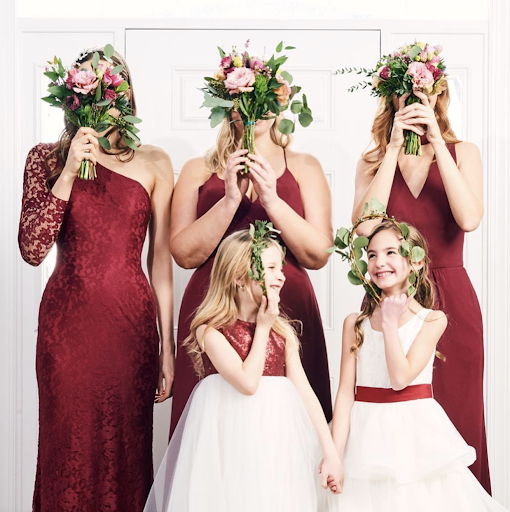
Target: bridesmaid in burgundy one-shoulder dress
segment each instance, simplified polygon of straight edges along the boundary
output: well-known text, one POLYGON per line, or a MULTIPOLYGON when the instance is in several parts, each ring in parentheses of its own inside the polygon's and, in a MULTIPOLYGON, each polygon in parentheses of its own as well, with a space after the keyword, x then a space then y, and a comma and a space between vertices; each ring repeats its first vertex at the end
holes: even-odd
MULTIPOLYGON (((58 249, 56 266, 46 286, 39 310, 36 363, 39 398, 39 450, 33 508, 34 512, 109 511, 142 511, 152 483, 152 422, 155 391, 158 385, 159 338, 156 322, 156 306, 152 290, 141 267, 141 253, 151 215, 151 198, 142 183, 97 164, 97 178, 93 181, 75 180, 69 201, 60 199, 47 189, 45 159, 55 145, 40 144, 30 151, 26 163, 19 240, 22 257, 32 265, 40 264, 55 242, 58 249)), ((50 166, 56 165, 56 158, 50 157, 50 166)))
MULTIPOLYGON (((437 347, 446 358, 445 362, 437 360, 434 366, 433 387, 434 396, 444 409, 466 442, 476 450, 476 460, 470 468, 487 492, 491 492, 484 418, 483 391, 484 352, 482 318, 479 302, 463 263, 464 231, 475 229, 483 213, 481 190, 482 185, 481 161, 478 149, 472 144, 462 142, 463 159, 458 169, 457 140, 448 123, 439 125, 433 110, 436 104, 445 111, 449 100, 448 89, 440 95, 428 99, 419 92, 422 103, 417 107, 400 105, 400 112, 409 119, 419 118, 414 125, 419 127, 423 149, 423 157, 402 157, 403 149, 391 148, 391 143, 400 141, 403 125, 399 125, 386 135, 388 144, 384 158, 375 176, 358 173, 357 208, 364 194, 369 194, 387 204, 387 214, 413 225, 425 236, 429 246, 431 262, 431 277, 436 286, 437 308, 445 312, 448 318, 448 326, 437 347), (397 161, 404 160, 409 171, 407 183, 397 161), (448 186, 458 197, 448 197, 445 180, 449 180, 448 186), (433 161, 427 170, 421 163, 426 159, 433 161)), ((398 102, 394 100, 383 108, 399 110, 398 102)), ((399 120, 400 113, 396 113, 394 124, 399 120)))
MULTIPOLYGON (((281 295, 281 308, 291 319, 302 321, 302 330, 300 340, 302 347, 302 361, 310 383, 318 397, 329 422, 332 413, 328 365, 324 334, 318 306, 313 287, 306 271, 287 247, 285 271, 286 283, 281 295)), ((189 396, 198 381, 187 353, 182 348, 182 343, 189 334, 190 323, 196 310, 206 293, 215 253, 214 248, 212 252, 193 274, 187 286, 183 297, 179 318, 177 341, 178 347, 173 395, 171 433, 175 428, 189 396)), ((285 163, 285 169, 276 182, 277 196, 304 220, 305 214, 300 186, 287 166, 287 154, 279 147, 275 150, 277 162, 285 163)), ((270 220, 259 198, 252 202, 248 196, 244 195, 230 223, 216 246, 228 235, 238 230, 245 229, 256 220, 270 220)), ((196 191, 196 217, 198 221, 225 197, 225 181, 213 172, 196 191)), ((179 180, 175 189, 172 225, 176 225, 181 192, 179 180)), ((277 221, 272 221, 276 228, 281 229, 277 221)), ((180 261, 174 252, 175 259, 180 261)), ((176 240, 174 247, 179 244, 176 240)))

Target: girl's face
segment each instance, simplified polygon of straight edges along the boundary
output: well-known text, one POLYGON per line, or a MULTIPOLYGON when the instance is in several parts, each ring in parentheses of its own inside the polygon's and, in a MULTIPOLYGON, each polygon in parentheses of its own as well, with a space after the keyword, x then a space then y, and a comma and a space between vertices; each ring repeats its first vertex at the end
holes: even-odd
MULTIPOLYGON (((275 118, 267 120, 260 120, 256 121, 255 126, 255 136, 256 138, 264 134, 270 130, 272 126, 275 122, 275 118)), ((241 136, 243 131, 243 122, 239 113, 233 110, 231 114, 231 119, 234 123, 235 129, 238 136, 241 136)), ((271 112, 267 114, 272 115, 271 112)))
POLYGON ((394 230, 383 230, 375 235, 371 240, 367 249, 368 263, 368 272, 372 281, 387 295, 394 295, 405 293, 409 286, 408 279, 411 269, 408 259, 399 254, 399 248, 401 244, 401 239, 394 230))
MULTIPOLYGON (((272 289, 279 295, 285 281, 285 277, 283 273, 282 251, 276 244, 272 243, 261 253, 261 259, 264 267, 265 285, 267 290, 272 289)), ((251 290, 257 304, 260 304, 262 299, 262 290, 258 281, 251 280, 251 290)))

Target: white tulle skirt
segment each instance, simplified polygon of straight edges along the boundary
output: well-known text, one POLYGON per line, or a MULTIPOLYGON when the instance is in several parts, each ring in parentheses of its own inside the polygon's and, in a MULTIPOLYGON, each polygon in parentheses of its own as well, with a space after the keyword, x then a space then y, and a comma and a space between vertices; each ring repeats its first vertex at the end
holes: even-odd
POLYGON ((351 414, 351 425, 344 458, 345 479, 343 493, 339 495, 327 495, 326 512, 469 512, 502 511, 506 510, 487 494, 468 468, 476 458, 475 450, 466 444, 441 407, 434 399, 421 399, 403 402, 380 404, 361 402, 355 402, 351 414))
POLYGON ((317 508, 318 491, 324 495, 328 492, 318 488, 318 465, 321 455, 317 436, 303 403, 291 381, 284 377, 262 377, 259 388, 253 396, 245 396, 238 392, 219 375, 210 375, 197 385, 181 418, 156 477, 144 510, 152 512, 315 512, 317 508))

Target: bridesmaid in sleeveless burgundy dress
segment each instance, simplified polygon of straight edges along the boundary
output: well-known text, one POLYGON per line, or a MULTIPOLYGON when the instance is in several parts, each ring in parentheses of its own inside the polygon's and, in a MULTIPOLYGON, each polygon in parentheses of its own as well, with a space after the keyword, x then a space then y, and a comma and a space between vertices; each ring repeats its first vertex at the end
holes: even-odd
MULTIPOLYGON (((152 483, 152 431, 153 403, 158 382, 159 338, 156 322, 157 311, 153 293, 141 266, 141 253, 151 215, 151 198, 143 183, 97 164, 97 178, 93 181, 74 179, 67 199, 58 198, 53 191, 63 197, 63 180, 58 179, 50 192, 46 186, 47 172, 44 161, 55 145, 40 144, 30 151, 26 162, 22 210, 19 231, 19 244, 23 258, 32 265, 39 265, 56 241, 58 250, 56 267, 47 284, 40 306, 36 358, 36 365, 39 395, 39 449, 33 508, 35 512, 106 511, 142 511, 152 483)), ((162 183, 155 182, 153 189, 166 196, 167 215, 155 214, 160 223, 157 236, 158 242, 168 240, 169 228, 163 228, 163 221, 168 220, 173 180, 163 193, 162 183)), ((155 254, 151 262, 160 279, 171 278, 171 257, 168 249, 166 254, 155 254)), ((161 288, 167 286, 163 282, 154 286, 159 300, 167 303, 161 288)), ((56 168, 57 160, 53 154, 48 161, 50 168, 56 168)), ((161 159, 169 163, 168 157, 155 148, 161 159)), ((164 206, 160 198, 156 200, 159 209, 164 206)), ((145 157, 137 155, 135 161, 141 162, 145 157)), ((171 325, 170 313, 164 324, 171 325)), ((174 180, 170 165, 168 176, 174 180)), ((167 288, 171 294, 171 280, 167 288)))
MULTIPOLYGON (((282 244, 287 246, 285 272, 286 283, 281 295, 281 308, 291 319, 302 321, 301 343, 303 365, 311 385, 318 397, 329 422, 332 414, 328 364, 323 327, 313 287, 305 269, 287 243, 284 227, 285 217, 278 218, 267 213, 262 203, 262 189, 255 183, 254 188, 259 197, 253 201, 245 193, 248 186, 248 178, 243 178, 244 186, 236 209, 229 212, 230 217, 219 215, 225 222, 223 231, 212 232, 215 228, 213 222, 205 228, 211 230, 210 236, 216 242, 193 274, 185 290, 180 310, 177 340, 178 344, 174 385, 170 434, 173 433, 190 394, 198 380, 187 353, 182 348, 182 343, 188 335, 193 314, 205 295, 208 285, 216 248, 223 238, 235 231, 248 228, 255 220, 271 220, 277 229, 282 230, 282 244)), ((192 197, 196 206, 196 217, 182 222, 187 226, 203 221, 205 215, 226 200, 226 187, 232 186, 237 189, 238 178, 236 169, 230 170, 228 163, 225 174, 227 182, 216 174, 208 172, 205 168, 203 158, 190 161, 191 165, 198 165, 199 172, 191 169, 186 174, 204 176, 198 183, 190 184, 186 176, 180 176, 176 186, 172 208, 172 232, 179 224, 179 215, 184 216, 181 205, 191 204, 187 197, 192 197), (228 185, 233 182, 227 173, 232 173, 234 185, 228 185), (186 194, 183 187, 190 189, 186 194)), ((266 134, 269 141, 268 145, 274 152, 274 162, 285 163, 284 171, 279 178, 274 177, 277 196, 292 209, 292 216, 298 215, 298 226, 303 234, 310 233, 312 239, 314 228, 305 221, 305 212, 300 185, 287 166, 288 154, 269 139, 269 131, 259 136, 256 130, 257 148, 265 147, 261 140, 266 134)), ((311 174, 310 178, 326 188, 327 192, 321 200, 325 208, 326 226, 330 226, 330 202, 329 189, 320 166, 303 170, 303 176, 308 169, 311 174)), ((179 231, 171 242, 172 253, 178 264, 191 268, 198 265, 175 251, 181 251, 184 244, 179 242, 179 231)), ((322 255, 332 238, 322 232, 317 245, 318 268, 326 263, 328 255, 322 255)), ((239 164, 243 151, 231 154, 231 162, 239 164)), ((264 163, 270 174, 274 172, 271 167, 264 163)), ((255 129, 264 129, 260 122, 255 129)), ((233 129, 227 124, 223 129, 233 129)), ((258 174, 264 174, 266 170, 260 170, 258 174)), ((317 190, 312 183, 311 190, 317 190)))
MULTIPOLYGON (((477 459, 470 468, 487 492, 491 491, 487 453, 483 398, 483 378, 484 358, 482 317, 477 297, 463 264, 464 232, 476 229, 483 215, 482 174, 480 154, 475 145, 457 140, 449 125, 436 119, 434 108, 441 108, 445 113, 449 100, 448 89, 438 96, 427 97, 418 92, 422 103, 404 107, 404 99, 391 101, 385 108, 399 111, 395 115, 391 135, 386 131, 381 137, 373 130, 376 146, 384 136, 388 144, 375 174, 370 173, 370 154, 366 155, 358 168, 356 197, 353 217, 358 217, 363 204, 369 197, 376 197, 387 206, 387 214, 413 225, 425 236, 429 246, 431 261, 431 277, 436 286, 437 308, 445 312, 448 318, 448 326, 438 345, 438 350, 446 356, 446 362, 437 360, 434 368, 433 385, 434 397, 442 406, 467 443, 476 449, 477 459), (422 137, 423 156, 403 156, 403 129, 412 129, 422 137), (401 169, 397 162, 403 162, 405 169, 401 169)), ((378 146, 372 154, 377 155, 378 146)))

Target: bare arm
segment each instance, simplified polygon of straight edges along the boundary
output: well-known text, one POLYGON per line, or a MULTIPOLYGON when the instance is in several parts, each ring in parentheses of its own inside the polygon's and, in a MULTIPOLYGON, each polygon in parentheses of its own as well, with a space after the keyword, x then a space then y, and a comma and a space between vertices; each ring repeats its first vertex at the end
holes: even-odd
POLYGON ((328 487, 328 476, 331 477, 338 483, 343 479, 343 472, 337 452, 321 405, 310 384, 304 371, 298 351, 295 350, 286 352, 286 375, 292 382, 296 388, 306 408, 315 429, 321 445, 323 453, 324 461, 321 467, 321 481, 323 488, 328 487))
POLYGON ((183 167, 176 185, 172 205, 172 222, 170 236, 170 244, 172 253, 178 265, 184 268, 196 268, 205 262, 217 247, 231 222, 248 187, 248 177, 239 175, 237 171, 243 167, 244 158, 241 156, 247 151, 237 151, 230 156, 225 173, 225 196, 203 215, 197 219, 197 208, 199 189, 205 182, 210 175, 205 166, 205 162, 203 158, 194 159, 186 163, 183 167))
POLYGON ((149 248, 147 261, 150 280, 157 306, 159 330, 161 339, 160 358, 160 373, 156 401, 161 402, 169 398, 174 376, 174 354, 175 348, 173 336, 173 292, 172 259, 169 246, 170 216, 170 207, 173 188, 173 167, 170 159, 164 151, 158 148, 153 148, 150 152, 151 166, 155 174, 155 182, 151 198, 152 216, 149 231, 149 248))
POLYGON ((282 239, 296 257, 300 264, 309 269, 318 269, 323 267, 327 262, 329 255, 325 250, 333 245, 333 238, 331 220, 331 193, 322 168, 318 160, 311 155, 301 154, 294 158, 293 168, 300 192, 304 208, 304 218, 297 213, 283 200, 277 195, 276 186, 276 175, 269 162, 260 156, 256 150, 256 155, 250 155, 253 161, 249 160, 250 173, 262 205, 273 223, 281 232, 282 239))
POLYGON ((355 334, 354 327, 358 314, 352 314, 345 318, 343 327, 342 344, 342 350, 340 374, 340 381, 336 398, 332 426, 332 433, 335 445, 341 460, 343 460, 345 448, 350 428, 350 420, 351 410, 354 403, 354 393, 356 381, 356 361, 355 357, 350 351, 351 346, 355 343, 355 334))
POLYGON ((398 329, 398 322, 401 315, 407 311, 409 300, 405 294, 400 297, 390 297, 385 299, 381 306, 382 328, 385 346, 385 356, 392 389, 397 391, 406 388, 423 370, 434 353, 435 348, 447 325, 446 316, 440 311, 434 311, 429 314, 406 356, 401 344, 398 329))

